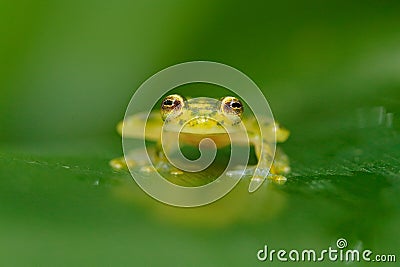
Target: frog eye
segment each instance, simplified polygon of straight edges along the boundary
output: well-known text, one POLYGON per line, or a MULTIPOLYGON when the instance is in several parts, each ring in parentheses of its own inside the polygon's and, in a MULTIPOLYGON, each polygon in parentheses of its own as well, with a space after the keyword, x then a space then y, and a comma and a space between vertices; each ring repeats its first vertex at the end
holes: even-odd
POLYGON ((175 94, 168 96, 164 98, 161 104, 161 115, 163 120, 164 120, 168 117, 167 116, 175 112, 176 116, 179 115, 184 105, 185 101, 183 97, 179 95, 175 94))
POLYGON ((240 100, 234 97, 232 97, 228 96, 221 99, 221 111, 227 114, 234 114, 240 116, 242 115, 243 111, 243 105, 240 100))

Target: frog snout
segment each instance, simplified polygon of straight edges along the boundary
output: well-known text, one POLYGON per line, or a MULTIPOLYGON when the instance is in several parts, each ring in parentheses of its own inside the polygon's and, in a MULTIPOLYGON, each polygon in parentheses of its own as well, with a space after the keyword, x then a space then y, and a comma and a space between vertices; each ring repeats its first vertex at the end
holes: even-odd
POLYGON ((192 120, 191 123, 193 123, 193 125, 204 126, 204 127, 211 126, 215 126, 220 124, 220 122, 214 118, 207 116, 199 116, 192 120))

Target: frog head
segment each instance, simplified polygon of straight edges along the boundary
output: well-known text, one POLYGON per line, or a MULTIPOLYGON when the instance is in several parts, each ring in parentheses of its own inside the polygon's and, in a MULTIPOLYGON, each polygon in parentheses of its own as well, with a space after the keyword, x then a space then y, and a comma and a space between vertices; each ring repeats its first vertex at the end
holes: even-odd
POLYGON ((240 124, 243 111, 243 105, 241 101, 235 97, 229 96, 224 97, 219 100, 211 98, 202 97, 190 99, 188 100, 181 96, 176 94, 172 94, 164 98, 161 104, 161 116, 164 122, 165 131, 170 131, 203 135, 211 135, 215 134, 226 133, 228 128, 232 131, 236 130, 236 125, 240 124))

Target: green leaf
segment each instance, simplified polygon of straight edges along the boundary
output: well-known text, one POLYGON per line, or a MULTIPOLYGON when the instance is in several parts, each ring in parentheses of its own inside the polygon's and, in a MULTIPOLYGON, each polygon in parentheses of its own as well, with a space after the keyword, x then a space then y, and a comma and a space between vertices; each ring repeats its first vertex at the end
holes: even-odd
MULTIPOLYGON (((347 3, 303 2, 250 3, 241 1, 203 1, 196 4, 177 1, 161 4, 139 2, 113 3, 63 1, 41 5, 28 2, 2 5, 0 18, 5 26, 0 51, 2 57, 0 115, 0 266, 106 266, 149 265, 244 266, 259 265, 255 254, 266 245, 272 249, 319 249, 336 248, 337 238, 346 238, 349 248, 370 249, 375 254, 396 254, 400 246, 398 226, 400 222, 400 121, 399 4, 394 2, 347 3), (163 68, 176 63, 196 59, 219 61, 240 69, 259 85, 269 102, 276 119, 292 132, 289 141, 280 145, 290 159, 292 170, 285 185, 267 184, 251 195, 247 190, 249 181, 245 179, 226 197, 210 205, 191 209, 172 207, 154 200, 139 188, 127 171, 114 171, 108 164, 109 160, 122 155, 121 140, 115 132, 115 125, 122 118, 127 104, 134 91, 144 80, 163 68)), ((193 95, 220 97, 220 91, 192 85, 188 91, 193 95)), ((340 265, 344 262, 324 262, 324 266, 340 265)), ((281 262, 264 262, 274 267, 281 262)), ((189 179, 194 176, 184 175, 178 179, 189 179)), ((365 266, 362 261, 352 266, 365 266)))

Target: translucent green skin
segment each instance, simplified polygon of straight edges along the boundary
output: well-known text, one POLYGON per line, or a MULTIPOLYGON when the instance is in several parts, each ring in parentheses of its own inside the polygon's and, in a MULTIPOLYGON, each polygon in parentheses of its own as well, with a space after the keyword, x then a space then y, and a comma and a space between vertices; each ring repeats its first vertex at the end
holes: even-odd
MULTIPOLYGON (((146 113, 139 113, 131 116, 118 124, 117 130, 122 136, 122 129, 124 125, 124 137, 143 139, 156 142, 161 144, 161 133, 163 125, 166 132, 179 132, 181 140, 188 145, 197 146, 199 140, 210 137, 219 148, 228 145, 234 136, 236 127, 240 126, 242 122, 246 129, 249 141, 254 146, 256 155, 258 160, 258 164, 249 168, 249 172, 253 171, 251 183, 255 186, 250 185, 249 191, 255 191, 265 178, 264 171, 270 169, 268 178, 279 183, 287 181, 283 174, 288 173, 290 169, 287 156, 282 152, 278 150, 273 163, 271 167, 271 160, 274 156, 269 147, 272 142, 285 142, 289 135, 289 131, 281 127, 275 122, 266 119, 258 123, 255 118, 244 114, 240 116, 229 114, 220 109, 220 105, 216 105, 215 101, 209 101, 205 98, 191 100, 190 105, 185 105, 179 110, 179 114, 170 114, 165 121, 165 126, 159 111, 154 111, 150 113, 148 118, 146 113), (138 125, 142 125, 146 129, 144 133, 136 131, 138 125), (226 131, 227 126, 230 129, 229 136, 226 131), (262 127, 262 131, 265 135, 261 135, 260 127, 262 127)), ((110 165, 116 169, 126 168, 128 166, 138 165, 138 162, 132 159, 117 158, 110 161, 110 165)), ((164 167, 169 165, 171 174, 178 175, 184 172, 171 166, 163 155, 163 150, 157 150, 158 155, 157 160, 165 162, 164 167)), ((239 139, 234 142, 244 142, 239 139)), ((149 171, 149 168, 144 168, 145 171, 149 171)))

